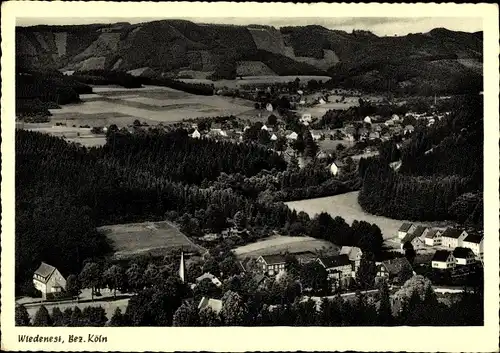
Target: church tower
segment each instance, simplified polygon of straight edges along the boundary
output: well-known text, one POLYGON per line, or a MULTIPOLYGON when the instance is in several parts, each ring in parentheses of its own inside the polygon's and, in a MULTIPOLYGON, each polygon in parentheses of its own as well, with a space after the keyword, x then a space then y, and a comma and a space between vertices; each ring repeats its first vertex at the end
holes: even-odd
POLYGON ((183 252, 181 252, 180 266, 179 271, 179 275, 183 283, 185 282, 185 264, 184 259, 183 252))

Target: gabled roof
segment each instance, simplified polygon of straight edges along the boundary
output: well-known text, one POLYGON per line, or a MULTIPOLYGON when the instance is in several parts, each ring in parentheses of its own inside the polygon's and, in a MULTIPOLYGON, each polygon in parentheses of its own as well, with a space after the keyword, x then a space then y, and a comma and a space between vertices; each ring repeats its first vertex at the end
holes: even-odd
POLYGON ((459 229, 455 228, 448 228, 443 232, 442 237, 444 237, 458 239, 462 233, 463 231, 459 229))
POLYGON ((446 250, 437 250, 434 255, 432 259, 432 261, 445 262, 446 262, 451 252, 446 250))
POLYGON ((222 300, 214 299, 206 297, 203 297, 200 302, 197 309, 201 310, 207 307, 211 308, 215 313, 219 313, 221 311, 222 307, 222 300))
POLYGON ((311 261, 315 259, 316 259, 316 255, 314 253, 310 252, 304 252, 302 253, 296 253, 295 256, 299 262, 304 262, 311 261))
POLYGON ((398 275, 402 270, 407 269, 411 271, 413 271, 413 269, 411 265, 408 261, 406 257, 399 257, 401 258, 397 258, 389 260, 383 261, 382 264, 390 275, 398 275))
POLYGON ((413 236, 416 237, 421 237, 424 232, 428 228, 420 225, 418 225, 412 233, 413 236))
POLYGON ((403 232, 408 232, 411 227, 412 227, 412 223, 408 223, 407 222, 403 223, 400 227, 398 231, 403 232))
POLYGON ((464 242, 469 242, 477 244, 480 244, 483 239, 483 235, 479 234, 469 234, 464 240, 464 242))
POLYGON ((42 262, 38 269, 34 273, 44 278, 45 282, 47 281, 56 269, 56 268, 50 265, 43 262, 42 262))
POLYGON ((280 264, 285 263, 285 258, 283 255, 279 254, 276 254, 272 255, 263 255, 261 256, 268 265, 275 264, 280 264))
POLYGON ((458 247, 454 249, 453 254, 455 258, 459 258, 463 259, 466 258, 475 257, 475 256, 471 249, 462 247, 458 247))
POLYGON ((438 229, 432 229, 426 234, 426 238, 431 239, 432 239, 438 236, 439 235, 437 234, 442 232, 438 229))
POLYGON ((197 278, 196 277, 196 282, 200 282, 205 279, 209 279, 209 280, 213 281, 215 280, 220 282, 217 277, 213 275, 210 273, 205 273, 203 274, 197 278))
POLYGON ((333 268, 343 266, 350 265, 350 261, 348 256, 347 254, 343 254, 343 255, 320 257, 318 258, 321 262, 327 269, 329 268, 333 268))
POLYGON ((358 254, 359 253, 361 253, 361 249, 357 247, 343 246, 340 251, 340 255, 348 255, 350 261, 355 261, 358 254))

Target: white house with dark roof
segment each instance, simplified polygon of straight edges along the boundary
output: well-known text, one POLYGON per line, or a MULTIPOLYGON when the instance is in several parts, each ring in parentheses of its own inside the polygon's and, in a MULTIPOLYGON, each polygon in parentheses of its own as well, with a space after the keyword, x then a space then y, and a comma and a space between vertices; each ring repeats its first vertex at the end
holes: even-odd
POLYGON ((262 272, 266 273, 270 276, 273 276, 285 269, 285 256, 278 254, 273 255, 263 255, 258 257, 257 262, 258 266, 261 268, 262 272))
POLYGON ((408 233, 404 238, 400 240, 401 244, 402 249, 403 248, 405 244, 410 243, 414 247, 412 248, 417 249, 425 247, 425 235, 429 232, 428 228, 424 226, 419 225, 414 228, 412 232, 408 233))
POLYGON ((63 292, 66 287, 66 280, 59 271, 55 267, 43 262, 34 273, 33 278, 33 282, 36 289, 42 292, 42 298, 46 300, 47 294, 63 292))
POLYGON ((453 257, 453 253, 447 250, 437 250, 434 255, 431 262, 432 266, 432 268, 444 270, 451 269, 455 267, 456 261, 454 255, 453 257))
POLYGON ((442 237, 441 239, 442 232, 438 229, 430 229, 425 236, 425 245, 430 246, 437 246, 441 245, 442 237))
POLYGON ((480 234, 470 234, 463 240, 462 245, 463 247, 471 249, 475 255, 478 259, 483 260, 484 247, 483 242, 484 244, 484 236, 480 234))
POLYGON ((417 227, 411 223, 405 222, 400 226, 400 227, 398 230, 398 238, 401 239, 405 238, 409 232, 410 233, 414 231, 413 230, 417 227))
POLYGON ((448 228, 443 232, 442 237, 442 246, 446 247, 451 248, 461 247, 463 244, 463 240, 467 237, 468 233, 464 230, 462 230, 455 228, 448 228))
POLYGON ((456 261, 456 265, 468 265, 476 262, 476 257, 472 250, 468 248, 460 247, 458 247, 453 250, 453 257, 454 255, 456 261))

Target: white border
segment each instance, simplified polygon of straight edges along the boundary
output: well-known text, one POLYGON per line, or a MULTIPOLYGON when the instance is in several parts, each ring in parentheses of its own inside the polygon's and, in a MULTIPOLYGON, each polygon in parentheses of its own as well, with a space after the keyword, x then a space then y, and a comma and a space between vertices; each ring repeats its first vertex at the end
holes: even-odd
POLYGON ((2 350, 75 351, 213 351, 226 352, 279 350, 284 351, 342 351, 346 350, 369 351, 426 351, 489 352, 498 351, 499 323, 499 264, 498 260, 499 200, 498 188, 499 154, 498 84, 499 80, 498 41, 498 6, 493 4, 352 4, 222 3, 154 3, 56 2, 8 2, 2 4, 2 99, 1 103, 2 145, 2 205, 1 308, 2 350), (320 327, 294 328, 272 327, 242 328, 21 328, 14 326, 14 190, 14 30, 16 17, 76 17, 155 18, 162 14, 168 17, 260 17, 264 14, 268 17, 408 17, 459 17, 481 17, 484 25, 485 173, 484 205, 485 209, 485 327, 452 327, 336 328, 320 327), (22 344, 17 341, 17 334, 64 335, 73 334, 86 336, 90 333, 108 335, 108 344, 22 344))

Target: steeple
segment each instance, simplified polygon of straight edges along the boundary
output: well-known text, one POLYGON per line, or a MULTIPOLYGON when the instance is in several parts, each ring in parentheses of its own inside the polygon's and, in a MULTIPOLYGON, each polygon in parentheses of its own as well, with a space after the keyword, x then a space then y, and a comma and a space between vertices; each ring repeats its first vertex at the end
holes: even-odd
POLYGON ((179 275, 183 283, 185 282, 185 266, 183 253, 181 250, 181 257, 180 262, 179 275))

